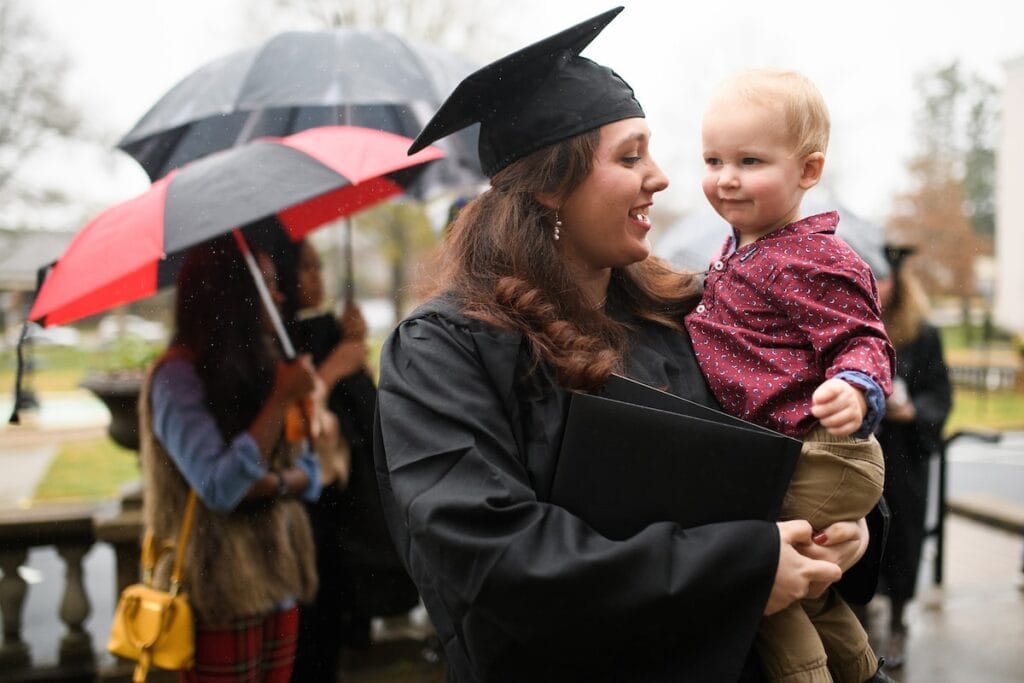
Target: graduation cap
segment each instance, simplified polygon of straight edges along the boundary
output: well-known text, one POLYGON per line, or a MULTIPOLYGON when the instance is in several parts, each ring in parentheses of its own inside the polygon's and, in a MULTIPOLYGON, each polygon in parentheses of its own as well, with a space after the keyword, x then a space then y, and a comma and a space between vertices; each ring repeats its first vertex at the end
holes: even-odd
POLYGON ((489 178, 512 162, 553 143, 625 118, 645 116, 630 86, 612 70, 578 55, 624 8, 617 7, 519 50, 472 73, 460 83, 427 124, 409 149, 410 155, 443 137, 476 123, 480 122, 479 155, 483 171, 489 178))
POLYGON ((891 244, 885 244, 885 253, 886 259, 889 264, 893 274, 898 273, 901 269, 903 263, 906 258, 914 254, 918 250, 914 247, 891 244))

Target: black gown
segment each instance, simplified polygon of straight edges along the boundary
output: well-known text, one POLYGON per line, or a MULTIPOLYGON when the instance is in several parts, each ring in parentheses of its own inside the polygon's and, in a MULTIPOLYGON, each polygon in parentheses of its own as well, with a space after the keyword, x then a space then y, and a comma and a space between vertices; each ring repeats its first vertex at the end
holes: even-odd
POLYGON ((925 535, 926 508, 930 457, 942 448, 942 429, 951 407, 952 393, 938 330, 923 323, 919 335, 913 342, 897 350, 896 374, 906 382, 909 396, 916 412, 915 421, 908 423, 882 421, 878 437, 884 455, 886 468, 884 494, 892 513, 892 521, 881 569, 881 575, 888 594, 895 600, 906 602, 914 597, 922 547, 925 535))
MULTIPOLYGON (((351 458, 349 482, 345 489, 335 483, 325 486, 317 502, 307 505, 316 548, 319 589, 313 604, 302 606, 298 647, 293 676, 294 681, 333 681, 336 677, 341 646, 361 648, 369 645, 370 617, 398 615, 408 611, 419 602, 417 591, 396 553, 385 523, 373 467, 372 444, 372 425, 377 393, 372 377, 364 369, 338 382, 328 398, 328 407, 338 418, 340 430, 349 443, 351 458)), ((295 321, 289 325, 289 332, 298 350, 312 354, 315 365, 321 363, 342 339, 337 321, 331 314, 295 321)))
MULTIPOLYGON (((656 523, 626 541, 609 541, 563 509, 547 502, 569 397, 543 366, 533 367, 521 336, 463 317, 451 298, 438 298, 420 308, 393 333, 382 351, 375 444, 376 466, 389 527, 445 647, 451 678, 456 681, 731 681, 751 671, 746 659, 775 575, 779 549, 776 525, 761 521, 731 522, 684 530, 669 522, 656 523)), ((713 405, 686 336, 662 326, 634 319, 635 337, 625 370, 630 377, 713 405)), ((876 572, 868 570, 859 587, 863 597, 871 595, 876 572)))

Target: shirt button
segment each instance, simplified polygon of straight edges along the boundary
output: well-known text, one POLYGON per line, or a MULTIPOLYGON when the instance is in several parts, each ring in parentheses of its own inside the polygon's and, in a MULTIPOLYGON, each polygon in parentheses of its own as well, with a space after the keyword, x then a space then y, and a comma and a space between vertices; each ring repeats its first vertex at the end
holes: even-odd
POLYGON ((706 306, 703 304, 699 304, 696 308, 696 312, 700 314, 704 313, 706 310, 706 306))
POLYGON ((713 268, 717 271, 721 271, 724 267, 724 264, 720 259, 713 264, 713 268))

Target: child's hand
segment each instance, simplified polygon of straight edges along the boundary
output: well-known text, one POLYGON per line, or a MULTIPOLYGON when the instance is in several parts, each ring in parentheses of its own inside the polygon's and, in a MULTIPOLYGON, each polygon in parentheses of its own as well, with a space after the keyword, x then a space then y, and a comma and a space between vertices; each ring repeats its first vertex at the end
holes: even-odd
POLYGON ((826 381, 816 389, 812 396, 812 405, 811 412, 830 433, 837 436, 848 436, 859 429, 867 412, 867 403, 862 391, 842 380, 833 378, 826 381))

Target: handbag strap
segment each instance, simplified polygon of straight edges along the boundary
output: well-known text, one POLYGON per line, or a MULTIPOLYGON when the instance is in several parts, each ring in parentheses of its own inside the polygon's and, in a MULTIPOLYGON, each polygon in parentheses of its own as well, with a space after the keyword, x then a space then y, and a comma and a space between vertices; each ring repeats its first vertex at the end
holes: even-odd
MULTIPOLYGON (((190 535, 197 501, 197 496, 194 489, 190 489, 185 508, 171 572, 169 589, 172 596, 177 595, 181 584, 185 553, 190 535)), ((158 553, 155 548, 156 542, 155 535, 151 527, 147 527, 142 545, 142 563, 144 583, 151 584, 153 574, 158 558, 166 548, 166 546, 158 553)))

